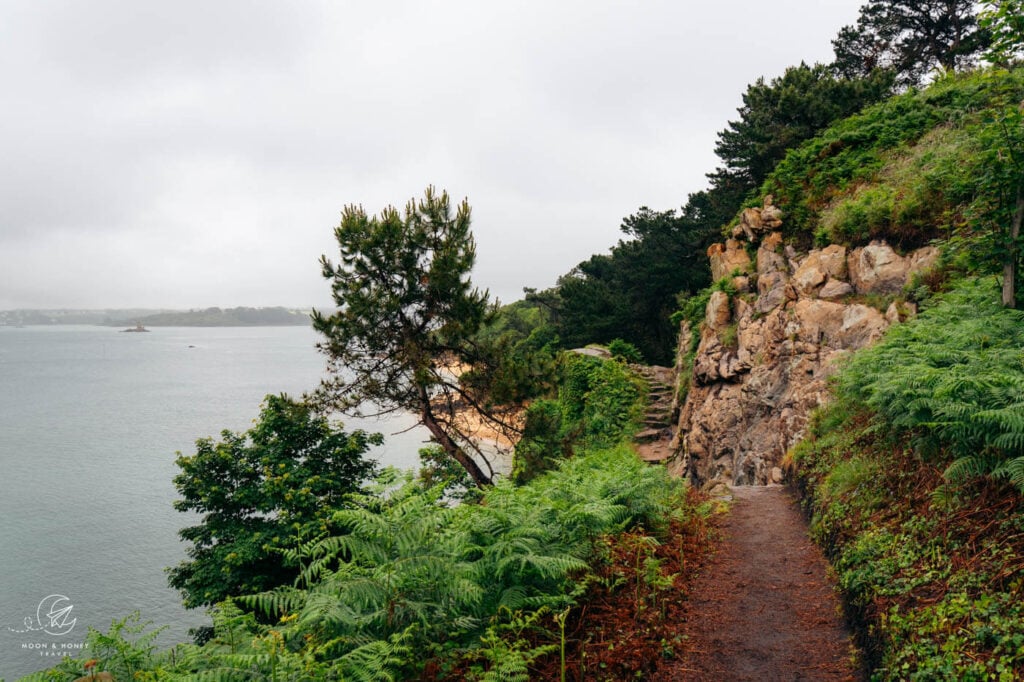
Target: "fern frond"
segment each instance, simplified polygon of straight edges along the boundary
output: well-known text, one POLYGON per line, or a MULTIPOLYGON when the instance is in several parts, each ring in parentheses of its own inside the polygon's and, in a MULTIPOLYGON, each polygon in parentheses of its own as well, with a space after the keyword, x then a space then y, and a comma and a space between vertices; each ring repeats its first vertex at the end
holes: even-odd
POLYGON ((302 609, 308 597, 308 592, 294 588, 283 586, 270 591, 236 598, 238 602, 266 616, 277 618, 292 612, 302 609))
POLYGON ((1024 495, 1024 457, 1017 457, 1004 462, 993 472, 993 476, 1006 479, 1013 485, 1024 495))
POLYGON ((993 472, 999 466, 999 459, 989 454, 979 454, 971 456, 960 457, 948 466, 943 475, 946 480, 955 484, 961 484, 973 479, 984 477, 993 472))
POLYGON ((401 668, 409 659, 412 653, 409 643, 412 638, 412 628, 408 628, 402 632, 394 634, 387 640, 376 640, 359 647, 339 658, 334 667, 341 675, 341 679, 363 682, 394 682, 401 679, 400 674, 401 668))

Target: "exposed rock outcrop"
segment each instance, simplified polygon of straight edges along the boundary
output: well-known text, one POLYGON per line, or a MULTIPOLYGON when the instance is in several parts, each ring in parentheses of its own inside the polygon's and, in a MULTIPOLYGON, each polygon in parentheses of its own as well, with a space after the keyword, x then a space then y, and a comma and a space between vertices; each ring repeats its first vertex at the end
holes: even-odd
MULTIPOLYGON (((730 241, 709 250, 716 279, 735 275, 739 267, 742 279, 756 278, 756 293, 729 295, 715 291, 709 299, 686 402, 681 406, 674 454, 670 469, 703 485, 772 483, 781 480, 781 462, 785 452, 803 436, 809 413, 827 398, 827 380, 842 357, 879 339, 888 326, 916 313, 911 305, 892 303, 885 314, 856 300, 856 295, 893 293, 901 290, 914 272, 933 266, 938 252, 930 246, 902 257, 883 241, 850 250, 836 244, 801 255, 785 244, 779 231, 782 215, 768 200, 764 208, 746 210, 730 241), (759 244, 755 263, 746 257, 744 239, 759 244)), ((684 329, 681 356, 689 347, 689 329, 684 329)))
POLYGON ((734 272, 748 273, 751 263, 751 259, 741 243, 733 238, 722 244, 714 244, 708 249, 708 254, 713 281, 717 281, 729 276, 734 272))

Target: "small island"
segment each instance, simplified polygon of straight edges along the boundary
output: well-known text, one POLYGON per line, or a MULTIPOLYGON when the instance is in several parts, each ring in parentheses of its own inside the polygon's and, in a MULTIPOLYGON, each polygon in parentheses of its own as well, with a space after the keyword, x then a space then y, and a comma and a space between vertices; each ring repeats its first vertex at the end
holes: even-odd
POLYGON ((130 327, 122 330, 122 332, 133 333, 140 333, 144 332, 147 333, 151 330, 145 328, 141 322, 138 322, 135 327, 130 327))

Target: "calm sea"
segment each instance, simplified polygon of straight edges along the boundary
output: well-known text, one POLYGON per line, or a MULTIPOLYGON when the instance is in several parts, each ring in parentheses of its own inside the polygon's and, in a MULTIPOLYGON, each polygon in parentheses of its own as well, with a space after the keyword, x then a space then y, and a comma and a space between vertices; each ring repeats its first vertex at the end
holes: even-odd
MULTIPOLYGON (((323 373, 324 359, 314 349, 316 335, 310 328, 157 328, 148 333, 126 333, 99 327, 0 327, 0 672, 8 680, 55 664, 64 651, 77 654, 89 626, 106 630, 113 620, 138 610, 144 619, 169 627, 159 640, 164 644, 188 640, 187 629, 208 621, 202 611, 184 611, 178 593, 167 586, 164 569, 184 559, 184 550, 175 533, 191 519, 172 509, 175 451, 192 452, 196 437, 217 436, 222 429, 245 430, 251 425, 265 394, 285 392, 296 396, 316 386, 323 373)), ((345 424, 386 434, 385 445, 370 454, 384 464, 412 467, 424 437, 422 430, 389 436, 410 426, 408 416, 387 421, 345 424)))

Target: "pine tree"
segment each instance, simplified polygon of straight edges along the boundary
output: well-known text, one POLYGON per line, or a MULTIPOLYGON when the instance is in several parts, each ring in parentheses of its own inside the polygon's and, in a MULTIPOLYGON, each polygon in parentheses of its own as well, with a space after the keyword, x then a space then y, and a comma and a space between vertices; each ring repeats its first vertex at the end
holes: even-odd
POLYGON ((325 404, 353 415, 410 412, 417 415, 438 445, 467 471, 477 485, 487 485, 494 473, 469 429, 464 413, 470 410, 487 423, 502 428, 510 428, 460 377, 462 369, 478 366, 486 357, 473 345, 476 334, 493 313, 487 292, 474 288, 468 276, 475 260, 475 245, 470 228, 470 207, 464 199, 453 216, 448 195, 428 187, 421 201, 410 200, 403 213, 389 206, 379 216, 368 216, 361 206, 347 205, 335 233, 341 255, 337 265, 323 257, 322 273, 329 281, 338 310, 330 315, 314 311, 313 327, 325 337, 318 347, 328 356, 330 376, 323 383, 318 395, 325 404))
POLYGON ((951 72, 969 63, 987 44, 989 33, 979 28, 974 3, 970 0, 871 0, 861 8, 856 26, 843 26, 833 43, 836 59, 834 65, 837 72, 848 77, 864 76, 876 69, 889 69, 896 73, 898 83, 905 86, 919 85, 927 73, 938 66, 951 72))

